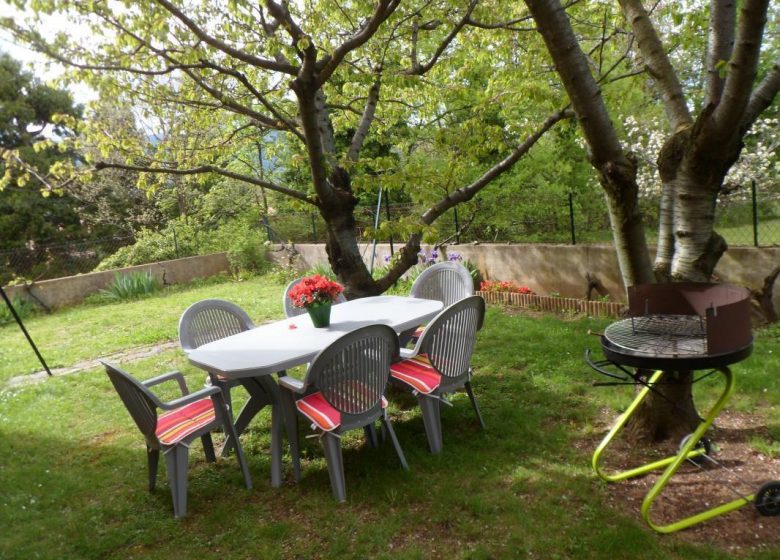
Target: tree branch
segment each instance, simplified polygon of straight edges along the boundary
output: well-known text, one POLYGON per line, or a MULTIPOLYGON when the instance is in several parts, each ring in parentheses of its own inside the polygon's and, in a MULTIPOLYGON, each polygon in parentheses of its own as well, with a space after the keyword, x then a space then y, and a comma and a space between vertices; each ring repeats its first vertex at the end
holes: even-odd
POLYGON ((728 61, 734 47, 734 38, 736 18, 736 0, 710 0, 710 18, 706 64, 707 77, 706 94, 703 105, 718 104, 725 81, 721 76, 720 66, 728 61))
POLYGON ((109 168, 126 170, 147 173, 159 173, 182 176, 209 173, 214 173, 226 177, 264 187, 307 203, 318 206, 317 202, 301 192, 250 176, 234 172, 212 165, 203 165, 198 167, 192 168, 152 167, 134 165, 130 165, 108 162, 97 162, 94 166, 97 171, 109 168))
POLYGON ((780 90, 780 59, 773 66, 758 86, 754 90, 746 109, 740 127, 740 133, 744 134, 752 125, 761 113, 773 103, 774 99, 780 90))
POLYGON ((233 77, 241 83, 273 116, 277 120, 268 119, 268 123, 262 122, 270 128, 286 129, 298 137, 303 142, 305 142, 305 138, 298 128, 297 125, 285 116, 267 100, 264 94, 255 88, 243 73, 231 68, 224 67, 208 61, 203 61, 204 65, 219 72, 233 77))
POLYGON ((437 62, 440 57, 463 27, 467 24, 474 9, 478 3, 478 0, 470 0, 468 8, 463 16, 441 43, 434 54, 428 62, 424 64, 417 62, 415 53, 412 63, 412 68, 403 73, 409 75, 422 75, 428 72, 437 62))
POLYGON ((728 66, 728 72, 723 89, 722 97, 713 114, 713 119, 718 136, 730 134, 742 121, 756 77, 762 40, 769 0, 745 0, 740 11, 741 15, 738 27, 734 50, 728 66))
POLYGON ((376 109, 378 103, 381 84, 381 72, 377 76, 369 91, 365 107, 357 128, 351 141, 347 155, 347 159, 353 162, 357 161, 359 154, 374 118, 376 109))
POLYGON ((666 52, 646 11, 640 0, 619 0, 626 18, 631 25, 637 38, 638 46, 648 71, 653 78, 660 91, 672 130, 676 130, 681 126, 691 124, 692 118, 688 110, 683 92, 676 74, 669 60, 666 52))
POLYGON ((156 0, 163 8, 180 21, 196 35, 202 41, 230 56, 236 59, 256 67, 267 70, 293 75, 297 74, 298 68, 292 64, 259 58, 245 51, 237 49, 207 33, 173 4, 167 0, 156 0))
POLYGON ((500 162, 492 167, 476 180, 469 185, 460 188, 449 194, 426 211, 421 218, 424 224, 429 225, 446 211, 458 204, 469 200, 496 178, 511 168, 520 158, 524 156, 543 135, 557 123, 565 118, 573 118, 574 114, 571 110, 565 109, 556 112, 549 116, 545 121, 535 132, 530 135, 505 158, 500 162))
POLYGON ((395 11, 400 4, 400 0, 380 0, 373 15, 365 22, 361 25, 357 32, 339 46, 330 54, 323 57, 317 64, 317 85, 322 86, 330 77, 347 54, 366 43, 376 32, 381 24, 395 11))

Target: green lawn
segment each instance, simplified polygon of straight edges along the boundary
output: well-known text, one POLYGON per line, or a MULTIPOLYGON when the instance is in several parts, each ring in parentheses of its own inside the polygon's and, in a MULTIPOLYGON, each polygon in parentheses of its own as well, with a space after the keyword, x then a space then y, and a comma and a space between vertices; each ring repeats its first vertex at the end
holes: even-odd
MULTIPOLYGON (((594 377, 582 361, 583 349, 599 342, 586 331, 603 329, 608 320, 528 316, 491 307, 477 345, 474 386, 488 429, 481 432, 464 393, 443 414, 444 450, 438 457, 428 454, 420 416, 411 397, 392 393, 390 412, 411 469, 402 472, 390 445, 370 450, 356 433, 344 439, 347 504, 333 502, 323 455, 316 440, 303 440, 303 481, 293 485, 286 456, 287 482, 278 490, 269 486, 269 414, 263 413, 242 438, 256 487, 245 490, 234 456, 210 466, 204 461, 199 444, 194 445, 190 461, 189 517, 174 521, 163 465, 156 494, 145 492, 146 467, 143 441, 102 370, 95 369, 9 390, 7 379, 40 369, 14 324, 0 327, 0 444, 0 558, 460 558, 731 559, 730 553, 707 544, 691 544, 683 535, 659 536, 644 526, 637 507, 619 511, 610 505, 610 486, 595 478, 588 464, 593 440, 603 431, 604 409, 613 414, 630 399, 631 389, 597 389, 589 386, 594 377)), ((238 283, 228 281, 172 290, 132 303, 83 306, 28 320, 27 326, 51 364, 64 366, 132 347, 176 340, 178 317, 191 302, 216 296, 237 302, 258 322, 281 317, 282 283, 264 277, 238 283)), ((735 367, 738 389, 730 407, 761 415, 777 438, 780 434, 780 327, 758 331, 754 356, 735 367)), ((172 350, 124 366, 142 379, 175 367, 183 370, 193 388, 202 385, 203 373, 188 365, 179 350, 172 350)), ((780 558, 780 542, 746 554, 753 558, 780 558)), ((718 391, 704 382, 700 396, 705 401, 718 391)), ((764 523, 778 523, 780 518, 765 518, 764 523)))

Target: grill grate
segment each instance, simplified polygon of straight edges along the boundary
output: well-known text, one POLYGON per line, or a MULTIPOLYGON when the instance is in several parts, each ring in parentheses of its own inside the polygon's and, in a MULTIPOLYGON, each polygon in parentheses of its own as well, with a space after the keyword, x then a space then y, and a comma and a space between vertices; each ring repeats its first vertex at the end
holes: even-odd
POLYGON ((651 357, 670 358, 703 356, 707 355, 706 317, 694 315, 668 315, 653 315, 629 318, 613 323, 605 329, 604 336, 618 351, 622 350, 651 357))

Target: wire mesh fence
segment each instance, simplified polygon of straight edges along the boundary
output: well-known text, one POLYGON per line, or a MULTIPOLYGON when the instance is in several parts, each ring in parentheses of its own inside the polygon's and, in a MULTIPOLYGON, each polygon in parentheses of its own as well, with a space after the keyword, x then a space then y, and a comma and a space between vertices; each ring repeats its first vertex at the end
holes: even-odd
MULTIPOLYGON (((486 206, 456 207, 439 217, 433 224, 434 236, 438 242, 459 242, 565 243, 569 244, 608 243, 612 241, 610 219, 602 195, 560 194, 534 193, 534 201, 505 199, 500 205, 486 206)), ((763 194, 719 201, 716 211, 715 228, 726 240, 730 246, 780 246, 780 194, 763 194)), ((324 242, 326 235, 325 223, 317 213, 285 213, 267 217, 268 238, 275 241, 300 243, 313 242, 324 242)), ((371 240, 375 225, 387 221, 398 221, 414 215, 421 215, 425 209, 406 203, 370 207, 366 206, 355 208, 356 231, 360 239, 371 240)), ((653 243, 657 238, 656 224, 658 223, 659 201, 653 198, 641 198, 640 205, 647 228, 646 233, 649 242, 653 243)), ((377 241, 384 242, 391 240, 386 236, 379 235, 377 241)))
POLYGON ((132 236, 118 236, 99 239, 69 241, 50 243, 32 243, 23 247, 0 251, 0 282, 4 285, 17 278, 24 278, 30 280, 42 280, 90 272, 97 266, 99 262, 119 249, 134 242, 132 236))
MULTIPOLYGON (((434 222, 433 236, 438 242, 457 243, 484 242, 547 243, 585 244, 590 243, 609 243, 612 239, 609 219, 602 195, 534 193, 533 197, 518 200, 504 199, 495 205, 474 204, 453 208, 434 222)), ((4 285, 17 278, 40 280, 90 272, 105 258, 135 241, 131 236, 119 235, 100 239, 30 244, 26 246, 0 251, 0 284, 4 285)), ((717 204, 715 228, 731 246, 780 246, 780 194, 752 194, 738 199, 724 199, 717 204)), ((265 218, 263 222, 269 240, 273 242, 314 243, 326 241, 326 225, 321 216, 314 212, 279 213, 265 218)), ((355 209, 355 228, 360 241, 401 241, 376 232, 376 226, 386 221, 395 222, 422 214, 424 210, 410 203, 388 205, 360 206, 355 209)), ((646 223, 648 242, 653 243, 657 236, 654 226, 658 218, 658 200, 642 199, 641 204, 646 223)), ((160 242, 171 244, 171 259, 180 255, 175 234, 160 242)))

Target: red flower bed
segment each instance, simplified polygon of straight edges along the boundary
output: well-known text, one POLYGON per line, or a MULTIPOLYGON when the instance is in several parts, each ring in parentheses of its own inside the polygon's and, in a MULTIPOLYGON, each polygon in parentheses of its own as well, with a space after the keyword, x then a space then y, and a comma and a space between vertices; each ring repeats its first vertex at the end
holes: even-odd
POLYGON ((290 290, 288 295, 294 307, 305 308, 317 304, 334 301, 339 294, 343 291, 343 286, 320 275, 312 275, 314 276, 305 277, 296 285, 290 290))
POLYGON ((487 292, 504 292, 524 294, 534 294, 534 292, 529 288, 525 286, 520 286, 510 281, 491 281, 487 280, 480 283, 480 291, 487 292))

